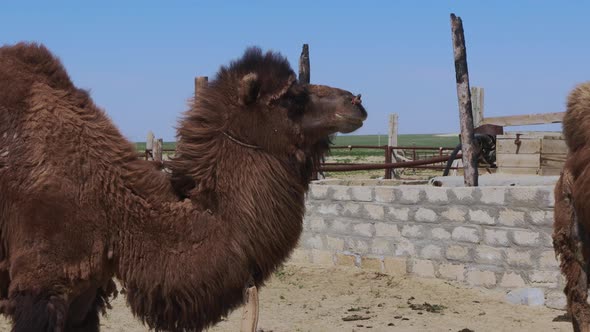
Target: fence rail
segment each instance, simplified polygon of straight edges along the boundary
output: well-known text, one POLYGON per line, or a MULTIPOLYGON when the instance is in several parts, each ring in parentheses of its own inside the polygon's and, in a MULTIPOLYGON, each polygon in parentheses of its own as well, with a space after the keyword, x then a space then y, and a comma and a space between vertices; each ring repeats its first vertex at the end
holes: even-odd
MULTIPOLYGON (((326 162, 321 164, 318 171, 327 172, 344 172, 355 171, 384 170, 384 179, 391 179, 393 170, 402 168, 409 169, 419 169, 444 170, 447 162, 450 158, 450 152, 455 148, 451 147, 434 147, 412 146, 366 145, 350 145, 346 146, 332 146, 331 150, 341 150, 346 149, 350 151, 354 149, 361 150, 383 150, 384 163, 354 163, 326 162), (403 156, 403 161, 394 162, 394 155, 403 156)), ((160 147, 155 149, 148 149, 146 145, 145 152, 138 152, 138 157, 147 160, 163 160, 163 155, 175 153, 175 149, 164 149, 160 147), (159 154, 155 157, 154 153, 159 154)), ((454 159, 462 158, 459 153, 454 159)), ((450 169, 457 169, 457 167, 453 167, 450 169)))

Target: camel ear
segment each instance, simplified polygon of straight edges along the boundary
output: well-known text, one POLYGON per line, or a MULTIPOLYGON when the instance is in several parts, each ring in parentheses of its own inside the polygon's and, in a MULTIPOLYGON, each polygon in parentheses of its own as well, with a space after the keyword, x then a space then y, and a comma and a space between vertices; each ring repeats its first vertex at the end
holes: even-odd
POLYGON ((244 105, 249 105, 257 101, 259 95, 260 89, 260 82, 256 73, 249 73, 242 78, 238 91, 239 95, 240 103, 244 105))

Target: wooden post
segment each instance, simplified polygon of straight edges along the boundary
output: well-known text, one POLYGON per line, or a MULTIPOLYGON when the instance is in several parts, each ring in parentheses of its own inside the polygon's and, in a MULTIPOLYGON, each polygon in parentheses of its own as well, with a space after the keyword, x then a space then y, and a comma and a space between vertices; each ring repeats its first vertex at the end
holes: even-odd
POLYGON ((259 302, 257 289, 256 285, 251 287, 247 288, 246 293, 246 303, 242 315, 242 320, 241 325, 240 332, 256 332, 259 315, 259 302))
POLYGON ((397 147, 398 145, 398 115, 397 113, 393 113, 389 115, 389 125, 388 142, 388 146, 393 146, 397 147))
POLYGON ((146 142, 146 150, 152 150, 153 148, 154 133, 150 130, 147 135, 146 142))
POLYGON ((195 98, 198 94, 198 91, 208 86, 208 77, 206 76, 199 76, 195 78, 195 87, 194 85, 195 93, 195 98))
MULTIPOLYGON (((393 159, 397 162, 401 161, 397 154, 397 151, 390 147, 398 147, 398 113, 390 113, 389 118, 388 146, 389 148, 387 152, 391 154, 389 160, 393 159)), ((387 169, 386 172, 386 179, 391 179, 392 174, 394 178, 399 179, 400 177, 399 172, 394 169, 387 169)))
POLYGON ((302 51, 300 56, 299 65, 299 81, 300 83, 309 84, 310 82, 310 65, 309 52, 309 48, 308 44, 303 44, 302 51))
POLYGON ((478 87, 471 87, 471 97, 472 103, 473 119, 473 123, 475 129, 481 125, 484 118, 484 88, 478 87))
POLYGON ((454 57, 456 76, 456 81, 459 109, 461 134, 462 152, 462 156, 464 167, 464 182, 466 186, 478 186, 478 180, 477 157, 474 141, 474 135, 473 116, 466 55, 466 50, 464 36, 464 32, 461 18, 451 14, 451 23, 454 57))
POLYGON ((161 161, 163 160, 162 155, 163 139, 159 138, 160 139, 155 140, 153 146, 153 155, 154 161, 161 161))

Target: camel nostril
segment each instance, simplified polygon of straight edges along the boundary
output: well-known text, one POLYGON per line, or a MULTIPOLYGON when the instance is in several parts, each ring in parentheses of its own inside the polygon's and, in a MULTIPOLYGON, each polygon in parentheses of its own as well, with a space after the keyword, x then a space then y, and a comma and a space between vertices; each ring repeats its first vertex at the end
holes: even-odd
POLYGON ((356 105, 360 105, 362 104, 361 95, 362 94, 358 94, 358 95, 352 98, 351 103, 351 104, 356 105))

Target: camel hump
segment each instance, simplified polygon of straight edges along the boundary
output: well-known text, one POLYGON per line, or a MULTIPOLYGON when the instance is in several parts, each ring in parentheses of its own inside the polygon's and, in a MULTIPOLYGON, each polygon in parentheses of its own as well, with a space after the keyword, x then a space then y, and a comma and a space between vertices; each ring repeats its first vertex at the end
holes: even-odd
POLYGON ((4 70, 12 71, 12 80, 23 80, 46 83, 54 88, 63 89, 69 89, 74 86, 70 78, 60 60, 49 51, 44 45, 36 43, 26 43, 22 42, 14 45, 0 47, 0 64, 2 67, 9 66, 12 68, 0 68, 4 70))
POLYGON ((567 109, 563 121, 563 130, 566 142, 571 152, 579 150, 587 145, 590 146, 590 82, 585 82, 575 87, 569 95, 567 102, 567 109))

